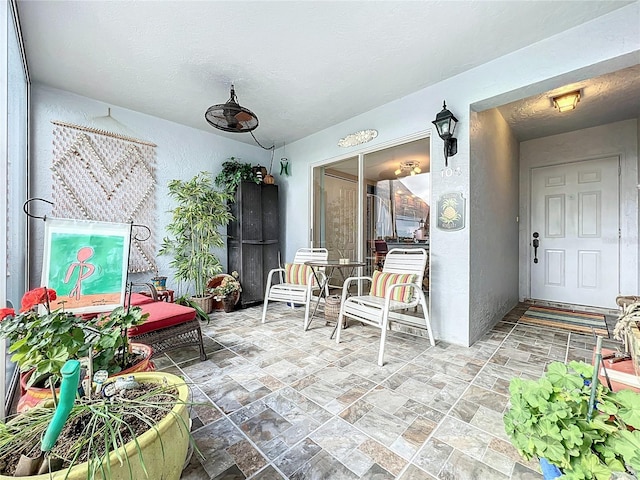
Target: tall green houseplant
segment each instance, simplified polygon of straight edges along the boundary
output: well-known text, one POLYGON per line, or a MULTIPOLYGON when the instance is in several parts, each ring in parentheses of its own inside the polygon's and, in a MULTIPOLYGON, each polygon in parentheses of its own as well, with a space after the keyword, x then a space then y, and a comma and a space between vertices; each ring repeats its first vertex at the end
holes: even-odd
POLYGON ((227 206, 231 196, 227 193, 214 190, 211 175, 207 172, 201 172, 190 180, 172 180, 168 185, 170 197, 178 202, 176 206, 171 212, 173 218, 166 228, 168 234, 163 240, 159 254, 173 256, 170 266, 174 269, 176 278, 192 284, 195 290, 194 297, 206 297, 208 279, 222 272, 222 265, 212 249, 222 247, 226 244, 220 229, 234 219, 227 206))

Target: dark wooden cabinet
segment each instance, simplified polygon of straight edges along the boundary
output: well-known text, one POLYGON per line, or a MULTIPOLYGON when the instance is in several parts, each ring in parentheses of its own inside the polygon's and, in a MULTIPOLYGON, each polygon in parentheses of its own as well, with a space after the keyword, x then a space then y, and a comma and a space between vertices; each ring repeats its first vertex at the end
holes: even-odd
POLYGON ((250 182, 242 182, 237 189, 235 196, 235 202, 231 206, 231 212, 236 219, 228 225, 228 238, 227 243, 229 272, 235 271, 239 273, 242 290, 240 301, 242 307, 251 306, 263 302, 267 276, 270 270, 278 267, 279 247, 279 223, 278 190, 277 185, 257 184, 250 182))

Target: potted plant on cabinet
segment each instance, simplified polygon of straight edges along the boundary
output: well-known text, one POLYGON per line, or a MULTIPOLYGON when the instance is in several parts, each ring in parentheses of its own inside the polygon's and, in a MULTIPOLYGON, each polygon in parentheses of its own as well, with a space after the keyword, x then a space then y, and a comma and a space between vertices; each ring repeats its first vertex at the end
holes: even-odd
POLYGON ((545 479, 560 478, 568 480, 589 479, 605 480, 632 470, 640 471, 640 423, 640 394, 627 390, 613 392, 603 385, 598 383, 591 403, 592 382, 594 367, 585 363, 573 361, 568 366, 559 362, 550 363, 543 377, 537 381, 514 378, 510 385, 510 407, 504 417, 505 429, 513 444, 525 459, 540 458, 545 474, 545 479), (548 464, 555 465, 563 476, 558 477, 548 473, 548 464), (589 408, 590 403, 595 406, 595 410, 589 408))
POLYGON ((242 290, 241 285, 238 279, 239 275, 237 271, 233 271, 231 274, 223 277, 219 285, 210 289, 210 290, 213 295, 215 300, 223 304, 224 311, 228 313, 233 311, 242 290))
MULTIPOLYGON (((215 178, 215 185, 232 195, 236 191, 239 184, 243 181, 253 182, 257 184, 261 184, 261 179, 256 172, 250 163, 243 163, 234 157, 230 157, 227 161, 223 162, 222 169, 215 178)), ((231 201, 233 201, 233 197, 231 197, 231 201)))
MULTIPOLYGON (((134 373, 130 378, 118 377, 105 384, 100 393, 85 397, 75 402, 58 437, 43 464, 47 473, 26 476, 32 480, 98 480, 179 479, 191 439, 188 404, 189 388, 179 377, 163 372, 134 373), (49 472, 48 466, 56 463, 61 466, 49 472)), ((32 460, 35 452, 41 452, 40 441, 56 413, 51 407, 39 407, 19 415, 0 428, 0 480, 10 479, 20 463, 17 459, 22 455, 32 460)))
POLYGON ((51 310, 48 303, 56 299, 56 291, 41 286, 28 292, 23 296, 21 312, 17 314, 11 309, 1 309, 0 314, 0 337, 10 340, 9 352, 22 373, 20 381, 23 394, 18 404, 18 410, 23 411, 53 396, 60 379, 60 370, 67 360, 92 356, 95 368, 105 370, 110 374, 147 370, 153 368, 150 358, 152 352, 150 347, 140 344, 131 345, 127 336, 127 330, 144 322, 147 316, 137 306, 127 309, 119 307, 109 314, 90 318, 79 317, 62 309, 51 310), (38 305, 44 305, 44 314, 37 311, 38 305), (135 364, 132 360, 134 349, 137 353, 135 364))
POLYGON ((176 278, 191 283, 195 289, 192 300, 199 304, 203 311, 208 314, 212 309, 212 297, 207 290, 207 280, 222 270, 222 266, 213 249, 225 246, 220 228, 227 225, 233 218, 227 205, 232 196, 227 193, 214 190, 209 172, 202 172, 189 180, 173 180, 168 184, 170 197, 177 201, 176 207, 171 211, 172 219, 166 228, 168 234, 163 240, 159 254, 174 256, 169 265, 174 268, 176 278))

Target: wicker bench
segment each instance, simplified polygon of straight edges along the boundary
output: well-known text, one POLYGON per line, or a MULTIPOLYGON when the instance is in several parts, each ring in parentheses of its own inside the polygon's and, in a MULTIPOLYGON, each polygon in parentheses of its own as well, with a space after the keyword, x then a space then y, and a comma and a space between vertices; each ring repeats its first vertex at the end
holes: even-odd
POLYGON ((204 362, 207 358, 204 348, 200 324, 196 314, 195 309, 181 305, 157 300, 157 294, 154 287, 146 284, 152 293, 151 297, 135 293, 131 293, 131 305, 140 307, 144 313, 148 313, 150 317, 142 324, 129 330, 128 335, 134 341, 150 345, 153 349, 154 355, 189 346, 198 346, 200 359, 204 362))

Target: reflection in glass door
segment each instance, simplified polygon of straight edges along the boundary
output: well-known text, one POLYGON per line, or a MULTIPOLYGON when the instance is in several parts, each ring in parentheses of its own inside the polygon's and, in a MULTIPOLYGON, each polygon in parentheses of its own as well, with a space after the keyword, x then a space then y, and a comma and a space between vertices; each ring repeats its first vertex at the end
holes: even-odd
MULTIPOLYGON (((431 182, 430 176, 429 137, 313 168, 313 227, 312 242, 314 247, 324 247, 328 249, 330 259, 348 258, 365 262, 364 274, 371 275, 374 269, 382 267, 386 250, 396 247, 429 249, 430 196, 431 182)), ((428 291, 429 283, 427 270, 424 285, 428 291)))
POLYGON ((336 260, 342 258, 357 259, 357 231, 358 223, 357 219, 358 205, 358 158, 354 157, 333 164, 314 168, 313 173, 314 197, 313 246, 327 248, 329 252, 329 259, 336 260))
MULTIPOLYGON (((422 248, 429 252, 430 195, 431 185, 429 150, 429 139, 425 138, 364 155, 364 173, 367 196, 363 234, 364 257, 367 264, 366 273, 371 274, 373 270, 382 268, 386 252, 393 248, 422 248)), ((425 274, 424 285, 428 291, 428 270, 425 274)))

